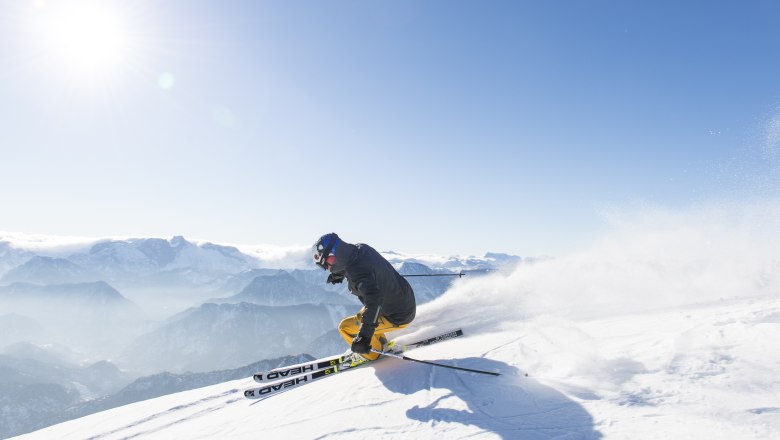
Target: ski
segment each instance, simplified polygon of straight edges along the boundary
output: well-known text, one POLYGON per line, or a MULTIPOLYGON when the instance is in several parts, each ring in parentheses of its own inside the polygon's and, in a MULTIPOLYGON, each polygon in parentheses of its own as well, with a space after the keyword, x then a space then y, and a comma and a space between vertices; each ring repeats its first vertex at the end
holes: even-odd
MULTIPOLYGON (((265 372, 259 372, 253 375, 255 381, 261 383, 266 383, 275 382, 285 378, 290 378, 333 367, 344 363, 349 354, 345 354, 339 355, 275 369, 265 372)), ((463 331, 459 329, 454 331, 423 340, 414 343, 403 345, 398 344, 394 341, 390 342, 387 348, 388 352, 399 354, 410 349, 428 345, 447 339, 449 339, 463 335, 463 331)))
POLYGON ((460 329, 458 329, 453 331, 436 336, 409 344, 402 345, 393 342, 393 346, 389 347, 391 352, 395 352, 399 351, 401 352, 416 348, 433 344, 440 342, 444 340, 450 339, 458 337, 463 336, 463 331, 460 329))
POLYGON ((253 375, 254 380, 261 383, 277 381, 284 378, 297 376, 321 370, 341 364, 346 360, 347 354, 330 357, 285 367, 275 369, 265 372, 260 372, 253 375))
POLYGON ((265 386, 255 388, 251 388, 244 391, 244 397, 251 399, 258 399, 270 396, 320 379, 364 365, 373 361, 366 360, 366 361, 354 365, 348 362, 333 366, 309 373, 292 377, 286 380, 272 383, 265 386))
MULTIPOLYGON (((373 362, 367 360, 358 364, 351 364, 347 359, 347 354, 330 358, 326 358, 310 362, 256 374, 255 377, 261 376, 263 381, 273 381, 272 377, 278 378, 267 385, 248 389, 244 391, 244 397, 251 399, 258 399, 263 398, 336 374, 373 362), (314 369, 321 365, 328 364, 320 369, 314 369)), ((389 348, 391 353, 398 354, 410 349, 429 345, 464 335, 461 329, 409 344, 397 344, 391 342, 389 348)))

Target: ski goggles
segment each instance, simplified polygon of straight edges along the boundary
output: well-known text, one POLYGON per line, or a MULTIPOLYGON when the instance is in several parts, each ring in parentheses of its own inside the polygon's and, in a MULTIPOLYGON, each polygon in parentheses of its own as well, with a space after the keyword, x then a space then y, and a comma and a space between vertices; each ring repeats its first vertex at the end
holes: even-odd
POLYGON ((335 264, 336 258, 333 254, 323 258, 322 254, 315 254, 313 257, 316 264, 325 269, 329 269, 331 267, 335 264))

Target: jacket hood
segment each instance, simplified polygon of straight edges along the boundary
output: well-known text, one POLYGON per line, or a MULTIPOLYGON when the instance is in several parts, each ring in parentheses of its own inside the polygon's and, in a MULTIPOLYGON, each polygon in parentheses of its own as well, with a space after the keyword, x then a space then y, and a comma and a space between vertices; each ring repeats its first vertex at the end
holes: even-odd
POLYGON ((330 271, 332 273, 337 274, 344 273, 350 262, 355 256, 358 250, 358 247, 339 239, 339 242, 335 252, 336 261, 330 271))

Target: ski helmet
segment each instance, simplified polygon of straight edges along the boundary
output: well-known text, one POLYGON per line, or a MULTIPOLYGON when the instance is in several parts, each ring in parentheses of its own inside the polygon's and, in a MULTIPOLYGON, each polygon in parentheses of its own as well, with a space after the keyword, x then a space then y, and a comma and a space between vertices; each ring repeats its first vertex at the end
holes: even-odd
POLYGON ((341 241, 336 233, 330 233, 322 236, 315 243, 312 248, 313 259, 316 264, 325 270, 327 270, 335 264, 337 246, 341 241))

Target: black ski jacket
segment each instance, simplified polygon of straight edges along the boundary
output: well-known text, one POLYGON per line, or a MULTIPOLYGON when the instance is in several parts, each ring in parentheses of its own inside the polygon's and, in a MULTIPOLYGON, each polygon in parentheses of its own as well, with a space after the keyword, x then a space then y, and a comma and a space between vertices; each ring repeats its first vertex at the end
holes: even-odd
POLYGON ((415 318, 416 310, 416 302, 413 290, 405 278, 400 275, 391 264, 374 249, 366 244, 359 244, 353 245, 342 241, 336 255, 337 261, 332 271, 347 278, 350 292, 358 297, 365 309, 362 320, 361 333, 368 338, 373 334, 379 315, 383 316, 396 325, 408 324, 415 318))

